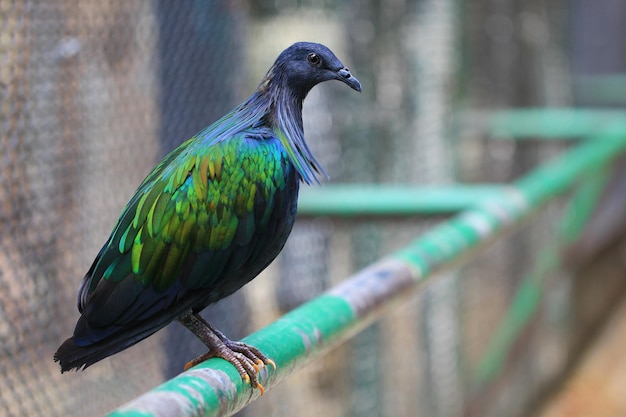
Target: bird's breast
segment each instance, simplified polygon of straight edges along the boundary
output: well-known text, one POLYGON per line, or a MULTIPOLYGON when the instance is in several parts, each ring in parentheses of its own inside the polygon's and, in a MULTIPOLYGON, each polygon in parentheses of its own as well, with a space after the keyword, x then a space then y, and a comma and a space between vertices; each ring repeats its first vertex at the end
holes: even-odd
POLYGON ((191 273, 192 282, 195 275, 205 283, 203 287, 210 288, 210 296, 205 301, 209 303, 231 294, 256 276, 272 262, 281 251, 292 229, 296 217, 299 182, 299 176, 278 139, 262 139, 247 137, 229 151, 223 152, 224 157, 221 163, 221 177, 209 183, 220 202, 209 209, 214 209, 215 223, 211 225, 210 235, 215 241, 203 241, 198 260, 198 265, 202 263, 205 256, 210 260, 211 269, 200 274, 191 273), (214 259, 219 252, 220 260, 214 259))

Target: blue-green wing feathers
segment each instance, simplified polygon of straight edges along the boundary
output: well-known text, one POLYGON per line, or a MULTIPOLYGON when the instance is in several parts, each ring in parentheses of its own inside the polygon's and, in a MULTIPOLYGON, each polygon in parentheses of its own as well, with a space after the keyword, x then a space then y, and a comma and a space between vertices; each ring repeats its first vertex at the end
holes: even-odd
POLYGON ((103 337, 123 324, 144 320, 163 313, 178 314, 201 303, 210 303, 237 289, 254 276, 242 277, 246 273, 255 275, 270 262, 282 247, 293 222, 297 192, 297 178, 279 141, 271 137, 256 137, 242 133, 226 141, 204 147, 201 141, 188 141, 167 157, 143 182, 121 215, 111 235, 87 274, 79 291, 78 306, 84 317, 85 343, 103 337), (210 292, 218 287, 212 301, 210 292), (268 251, 267 245, 278 246, 268 251), (223 280, 232 279, 232 286, 223 280), (294 179, 288 185, 286 178, 294 179), (102 329, 91 331, 94 326, 102 329))

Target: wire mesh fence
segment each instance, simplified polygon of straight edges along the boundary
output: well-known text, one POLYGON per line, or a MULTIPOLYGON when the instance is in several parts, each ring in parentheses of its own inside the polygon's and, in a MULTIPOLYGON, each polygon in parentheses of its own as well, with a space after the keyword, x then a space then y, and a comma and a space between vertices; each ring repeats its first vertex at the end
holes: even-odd
MULTIPOLYGON (((313 91, 305 103, 304 116, 308 142, 335 181, 435 183, 458 181, 507 182, 556 152, 560 146, 490 141, 480 134, 455 133, 452 115, 463 70, 462 51, 479 52, 476 28, 493 12, 472 6, 462 11, 455 1, 406 1, 391 7, 383 1, 325 2, 301 1, 296 8, 277 2, 114 2, 0 0, 0 415, 99 416, 181 371, 185 362, 203 351, 202 344, 176 323, 139 344, 82 372, 61 375, 51 356, 61 342, 70 335, 77 318, 75 290, 134 189, 162 155, 231 108, 254 88, 279 51, 296 40, 314 40, 329 44, 363 82, 364 93, 357 99, 326 85, 313 91), (461 22, 468 21, 469 45, 462 44, 461 22)), ((250 415, 349 416, 456 416, 468 412, 483 387, 472 375, 479 368, 492 332, 546 244, 554 239, 565 205, 564 199, 540 211, 526 229, 507 237, 457 271, 445 275, 413 301, 319 361, 241 413, 250 415)), ((442 218, 416 218, 359 222, 321 218, 299 222, 280 259, 243 291, 207 309, 207 317, 230 336, 239 338, 327 289, 346 276, 421 234, 442 218)), ((562 370, 569 327, 569 276, 558 269, 549 273, 541 311, 545 312, 525 337, 527 347, 515 355, 516 366, 499 390, 497 403, 480 415, 509 415, 512 408, 521 410, 543 381, 562 370)), ((506 87, 511 78, 478 79, 479 92, 470 92, 471 99, 483 107, 494 103, 488 88, 503 88, 501 105, 519 104, 506 87)), ((490 72, 511 66, 502 42, 507 20, 495 20, 490 72)), ((529 48, 542 66, 555 45, 550 42, 529 48)), ((551 22, 555 11, 533 11, 540 22, 551 22)), ((540 76, 526 83, 539 91, 545 80, 540 76)), ((514 16, 519 10, 499 10, 503 17, 514 16)), ((566 97, 555 83, 552 97, 566 97)), ((548 76, 563 69, 557 61, 548 76)))

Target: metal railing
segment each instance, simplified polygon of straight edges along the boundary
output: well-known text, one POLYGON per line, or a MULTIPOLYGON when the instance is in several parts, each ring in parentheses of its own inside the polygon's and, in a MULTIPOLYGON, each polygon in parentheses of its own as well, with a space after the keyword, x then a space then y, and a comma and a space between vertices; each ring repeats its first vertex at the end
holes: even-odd
MULTIPOLYGON (((259 378, 267 391, 287 378, 291 374, 385 315, 397 304, 413 296, 427 282, 444 270, 453 268, 476 252, 520 226, 544 205, 577 187, 572 204, 576 204, 576 222, 568 221, 568 228, 555 239, 573 241, 577 236, 592 210, 607 173, 606 167, 626 150, 626 119, 623 115, 569 110, 547 112, 529 111, 502 113, 490 119, 490 131, 506 136, 585 137, 583 142, 510 184, 428 188, 328 186, 321 190, 302 195, 299 213, 304 216, 327 215, 351 217, 384 215, 393 216, 460 212, 427 232, 408 245, 357 273, 323 295, 295 309, 268 326, 242 340, 254 345, 275 361, 277 368, 262 368, 259 378)), ((220 359, 210 359, 113 411, 109 416, 224 416, 231 415, 259 397, 260 393, 243 382, 234 367, 220 359)), ((547 254, 546 263, 539 262, 535 269, 521 284, 506 313, 497 327, 474 378, 483 381, 494 379, 509 348, 533 315, 541 295, 542 268, 547 268, 551 258, 547 254)))

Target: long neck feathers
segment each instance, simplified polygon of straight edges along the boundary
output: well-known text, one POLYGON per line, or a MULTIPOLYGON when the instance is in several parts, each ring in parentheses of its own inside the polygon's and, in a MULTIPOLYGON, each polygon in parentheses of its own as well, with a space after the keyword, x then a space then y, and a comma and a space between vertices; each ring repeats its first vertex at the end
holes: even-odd
POLYGON ((316 159, 305 141, 302 117, 302 109, 303 101, 309 90, 295 90, 288 85, 283 72, 275 72, 271 69, 266 78, 267 82, 262 83, 259 90, 265 91, 271 103, 270 119, 277 135, 283 146, 286 150, 290 160, 296 168, 301 176, 303 181, 308 184, 319 183, 318 174, 328 176, 316 159))
POLYGON ((312 153, 304 139, 302 116, 302 102, 309 91, 296 91, 289 86, 283 71, 278 70, 274 65, 270 70, 255 92, 245 101, 215 123, 198 134, 199 137, 210 138, 211 143, 216 143, 224 140, 242 130, 264 126, 272 129, 284 147, 291 162, 295 166, 303 181, 308 184, 319 183, 318 174, 328 176, 312 153))

